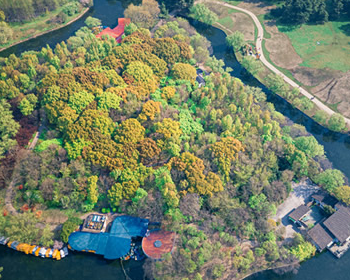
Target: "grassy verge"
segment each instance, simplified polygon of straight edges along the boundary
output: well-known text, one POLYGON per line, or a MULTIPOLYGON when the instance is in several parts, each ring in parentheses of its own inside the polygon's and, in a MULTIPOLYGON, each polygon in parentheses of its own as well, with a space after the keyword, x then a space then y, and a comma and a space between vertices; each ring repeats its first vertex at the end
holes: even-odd
POLYGON ((62 12, 63 6, 54 11, 44 14, 34 19, 34 20, 22 23, 14 23, 10 24, 13 31, 13 39, 6 43, 7 44, 0 45, 0 49, 3 50, 24 40, 37 36, 41 34, 64 26, 68 23, 74 20, 80 18, 87 10, 81 6, 80 12, 71 16, 67 16, 67 18, 64 23, 59 23, 51 22, 51 20, 55 18, 58 14, 62 12))

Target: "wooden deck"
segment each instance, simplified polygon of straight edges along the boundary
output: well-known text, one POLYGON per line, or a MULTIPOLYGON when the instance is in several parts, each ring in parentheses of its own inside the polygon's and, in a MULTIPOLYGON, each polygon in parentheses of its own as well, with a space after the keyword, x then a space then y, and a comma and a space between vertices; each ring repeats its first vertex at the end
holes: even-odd
POLYGON ((175 237, 175 233, 173 232, 166 231, 160 230, 156 230, 158 231, 152 231, 149 236, 143 238, 142 243, 142 248, 145 254, 149 257, 153 259, 160 260, 164 254, 169 253, 171 252, 174 246, 175 237), (157 242, 159 247, 157 247, 157 242))

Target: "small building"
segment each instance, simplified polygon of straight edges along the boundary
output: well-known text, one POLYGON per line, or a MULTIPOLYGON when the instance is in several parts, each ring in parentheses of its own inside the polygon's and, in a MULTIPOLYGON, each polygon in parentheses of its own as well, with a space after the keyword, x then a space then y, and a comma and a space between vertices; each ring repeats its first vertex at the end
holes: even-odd
POLYGON ((113 38, 119 43, 121 43, 122 37, 122 35, 124 35, 125 26, 129 25, 131 21, 130 18, 119 18, 118 21, 118 26, 113 29, 112 29, 108 27, 106 28, 95 37, 100 38, 101 38, 105 35, 108 35, 113 38))
POLYGON ((300 220, 305 217, 305 216, 311 212, 311 210, 308 206, 304 205, 300 205, 300 206, 293 210, 288 216, 288 217, 294 224, 298 224, 301 225, 301 224, 300 220))
POLYGON ((324 228, 323 228, 321 224, 318 224, 308 231, 308 234, 311 239, 312 242, 316 247, 319 252, 323 251, 326 247, 328 248, 334 243, 334 239, 328 231, 324 228))
POLYGON ((340 209, 333 214, 326 220, 323 223, 326 228, 335 236, 337 242, 341 244, 345 243, 345 242, 350 240, 350 209, 347 207, 341 206, 340 209))
POLYGON ((337 210, 337 206, 339 201, 334 197, 324 192, 319 192, 317 193, 312 195, 311 197, 312 201, 322 208, 323 209, 325 205, 327 205, 337 210))
POLYGON ((144 237, 147 231, 149 221, 146 219, 142 219, 137 217, 125 216, 120 216, 115 218, 109 232, 94 233, 88 232, 73 232, 69 237, 68 241, 69 245, 72 250, 89 252, 101 255, 110 260, 117 259, 127 255, 131 248, 131 244, 132 238, 140 237, 144 237))
POLYGON ((142 249, 145 255, 150 258, 157 260, 161 260, 163 255, 167 253, 171 253, 173 249, 175 241, 175 234, 174 232, 159 230, 154 230, 144 237, 142 241, 142 249))

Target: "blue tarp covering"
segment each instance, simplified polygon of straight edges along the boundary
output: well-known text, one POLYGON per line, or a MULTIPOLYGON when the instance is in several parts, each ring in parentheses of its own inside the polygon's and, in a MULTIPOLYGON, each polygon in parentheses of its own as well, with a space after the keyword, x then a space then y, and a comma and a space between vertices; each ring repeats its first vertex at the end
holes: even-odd
POLYGON ((138 236, 143 237, 147 230, 149 220, 135 217, 125 216, 121 216, 116 218, 113 222, 109 233, 99 233, 77 232, 72 233, 69 237, 68 243, 72 248, 74 250, 80 251, 84 250, 89 251, 89 250, 94 251, 98 254, 103 255, 107 259, 117 259, 126 255, 130 249, 131 238, 138 236))

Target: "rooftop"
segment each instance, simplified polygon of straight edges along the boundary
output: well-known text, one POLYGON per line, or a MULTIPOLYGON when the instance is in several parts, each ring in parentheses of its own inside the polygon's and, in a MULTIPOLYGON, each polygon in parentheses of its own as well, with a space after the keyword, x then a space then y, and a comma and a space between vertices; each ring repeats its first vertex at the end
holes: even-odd
POLYGON ((329 233, 319 224, 318 224, 312 228, 312 229, 308 231, 308 234, 311 238, 318 246, 320 250, 321 251, 327 247, 333 240, 333 239, 329 233))
POLYGON ((289 217, 296 221, 297 221, 310 211, 310 208, 308 206, 304 205, 301 205, 298 207, 289 214, 289 217))
POLYGON ((345 242, 348 237, 350 237, 350 212, 349 208, 342 206, 341 206, 338 211, 337 211, 333 214, 326 220, 324 222, 325 227, 342 243, 345 242))
POLYGON ((334 197, 326 193, 322 192, 315 193, 317 194, 312 195, 312 198, 332 207, 334 207, 338 202, 338 200, 334 197))
POLYGON ((104 35, 108 35, 113 38, 117 40, 120 44, 121 38, 121 37, 124 33, 125 26, 131 23, 129 18, 119 18, 118 21, 118 26, 117 26, 113 29, 112 29, 108 27, 106 28, 95 37, 100 38, 104 35))
POLYGON ((175 234, 176 233, 167 231, 159 230, 155 230, 150 233, 149 236, 144 237, 142 241, 142 248, 146 256, 147 256, 153 259, 160 260, 164 254, 169 253, 172 251, 174 244, 175 238, 175 234))
POLYGON ((72 249, 78 251, 88 251, 102 255, 107 259, 117 259, 124 256, 129 252, 131 245, 131 237, 144 237, 148 227, 148 220, 135 217, 125 216, 118 216, 113 222, 109 233, 74 232, 69 237, 68 242, 72 249))

